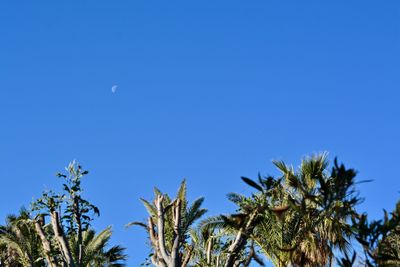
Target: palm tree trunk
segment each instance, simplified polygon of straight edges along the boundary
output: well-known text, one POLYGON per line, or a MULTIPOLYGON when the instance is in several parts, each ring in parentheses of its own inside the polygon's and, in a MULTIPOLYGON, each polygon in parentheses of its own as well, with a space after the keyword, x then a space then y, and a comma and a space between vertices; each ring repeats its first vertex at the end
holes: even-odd
POLYGON ((181 258, 179 254, 180 244, 181 235, 180 231, 181 217, 181 203, 180 199, 177 199, 174 204, 173 216, 174 228, 174 240, 172 249, 171 254, 171 267, 180 267, 181 265, 181 258))
POLYGON ((66 238, 62 227, 60 223, 59 213, 56 211, 51 211, 51 221, 54 233, 56 237, 56 239, 61 249, 64 259, 65 260, 68 267, 75 267, 75 265, 74 261, 72 257, 72 254, 70 249, 66 238))
POLYGON ((50 255, 52 254, 50 242, 47 239, 45 235, 44 231, 42 227, 43 225, 43 220, 42 222, 38 221, 36 221, 34 222, 36 231, 41 241, 45 256, 46 259, 50 267, 57 267, 57 263, 54 257, 50 255))
POLYGON ((186 267, 188 265, 192 255, 193 249, 194 249, 193 246, 190 246, 188 249, 187 253, 186 251, 186 256, 182 263, 182 267, 186 267))
POLYGON ((155 202, 155 203, 157 210, 157 220, 158 240, 158 244, 161 255, 160 255, 167 265, 169 267, 173 267, 171 257, 167 251, 165 243, 165 239, 164 224, 165 224, 164 219, 165 212, 164 209, 162 202, 164 198, 160 195, 161 196, 158 196, 155 202))
POLYGON ((227 259, 224 266, 227 267, 233 267, 236 261, 237 256, 240 251, 242 250, 246 243, 248 238, 249 232, 249 231, 253 225, 254 220, 259 212, 256 210, 254 210, 249 217, 248 221, 242 226, 238 232, 234 241, 231 245, 228 250, 227 257, 227 259))
POLYGON ((210 266, 211 264, 211 255, 213 243, 213 237, 210 237, 210 238, 207 243, 208 243, 207 246, 207 251, 206 256, 207 266, 210 266))

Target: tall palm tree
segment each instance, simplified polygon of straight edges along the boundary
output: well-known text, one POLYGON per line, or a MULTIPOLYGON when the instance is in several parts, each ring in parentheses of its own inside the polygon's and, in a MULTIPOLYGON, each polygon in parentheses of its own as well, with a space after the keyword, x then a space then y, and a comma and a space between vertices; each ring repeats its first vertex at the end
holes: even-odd
POLYGON ((327 154, 323 154, 304 159, 298 171, 296 171, 282 162, 273 162, 283 175, 278 179, 283 181, 276 186, 276 193, 268 194, 266 189, 261 190, 261 195, 264 195, 269 203, 269 207, 264 214, 260 224, 256 227, 252 237, 267 255, 279 266, 324 266, 332 264, 335 250, 346 252, 349 246, 352 233, 349 223, 350 217, 355 214, 355 205, 360 201, 354 189, 355 182, 354 180, 355 174, 354 170, 348 170, 342 165, 338 165, 336 159, 332 171, 328 172, 327 154))
POLYGON ((200 208, 205 198, 197 198, 190 206, 186 196, 186 181, 183 180, 176 196, 173 200, 167 195, 156 188, 154 189, 155 197, 152 203, 144 199, 141 199, 149 214, 148 219, 146 223, 140 222, 132 222, 126 226, 137 225, 144 227, 148 233, 152 251, 150 257, 153 264, 160 267, 183 267, 188 265, 192 255, 193 247, 190 243, 190 238, 189 233, 193 224, 206 213, 206 209, 200 208))
POLYGON ((228 198, 238 206, 237 213, 227 216, 220 216, 211 220, 208 224, 213 224, 228 231, 235 239, 227 249, 228 259, 224 267, 234 267, 237 257, 250 241, 254 241, 262 253, 273 262, 275 266, 326 266, 332 264, 335 250, 347 251, 352 233, 348 220, 355 213, 354 207, 360 201, 355 191, 354 170, 347 169, 342 165, 338 165, 336 159, 332 171, 328 171, 328 163, 326 154, 321 154, 303 160, 300 168, 296 171, 291 167, 280 161, 274 161, 274 165, 283 173, 279 178, 259 176, 257 182, 242 176, 242 180, 258 191, 249 197, 233 193, 229 194, 228 198))

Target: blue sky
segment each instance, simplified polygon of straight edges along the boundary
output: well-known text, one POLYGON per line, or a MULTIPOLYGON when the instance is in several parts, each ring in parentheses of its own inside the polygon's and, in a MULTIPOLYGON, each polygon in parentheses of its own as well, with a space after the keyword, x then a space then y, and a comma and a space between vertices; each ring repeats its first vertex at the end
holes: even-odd
POLYGON ((398 169, 400 142, 399 108, 400 92, 400 1, 89 1, 0 1, 0 124, 0 176, 2 187, 0 198, 0 217, 18 210, 20 206, 27 205, 46 188, 59 189, 60 182, 54 175, 75 158, 91 173, 84 183, 86 196, 101 209, 102 216, 96 220, 96 227, 114 226, 114 243, 125 244, 130 255, 129 266, 139 266, 149 250, 143 245, 146 239, 141 229, 124 229, 125 223, 146 218, 138 197, 151 198, 154 184, 172 195, 183 178, 187 177, 190 200, 203 195, 210 215, 234 210, 224 196, 229 192, 251 193, 238 177, 255 177, 259 171, 264 174, 276 174, 270 160, 279 158, 297 166, 301 157, 314 152, 329 151, 331 159, 336 156, 348 166, 359 170, 359 179, 375 179, 372 183, 361 185, 361 194, 367 199, 360 208, 375 216, 381 215, 382 207, 391 210, 399 197, 400 183, 398 169), (111 93, 112 85, 119 85, 116 94, 111 93))

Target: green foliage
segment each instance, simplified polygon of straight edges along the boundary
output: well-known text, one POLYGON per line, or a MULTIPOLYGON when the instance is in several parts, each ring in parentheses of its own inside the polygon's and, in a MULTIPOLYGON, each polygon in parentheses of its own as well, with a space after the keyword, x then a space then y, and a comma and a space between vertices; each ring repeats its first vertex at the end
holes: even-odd
POLYGON ((98 208, 82 197, 82 192, 81 181, 84 176, 88 174, 88 171, 84 171, 81 166, 74 161, 73 161, 65 168, 68 173, 57 173, 57 177, 64 179, 63 188, 62 193, 55 193, 52 191, 44 192, 41 197, 32 203, 32 211, 37 212, 37 215, 47 215, 52 211, 62 211, 62 221, 65 225, 68 235, 80 231, 85 231, 90 227, 90 223, 96 214, 98 217, 100 213, 98 208))
MULTIPOLYGON (((72 251, 77 252, 80 245, 83 245, 83 249, 84 248, 81 262, 81 266, 107 266, 111 267, 124 266, 124 263, 128 256, 125 253, 125 249, 120 246, 113 246, 109 248, 109 244, 112 234, 111 227, 107 227, 107 228, 100 232, 97 235, 93 229, 85 230, 82 235, 82 243, 80 244, 76 235, 73 234, 69 236, 69 240, 72 251)), ((78 254, 74 252, 74 259, 78 259, 78 254)))
POLYGON ((90 227, 90 223, 93 219, 93 215, 100 215, 99 209, 88 201, 82 198, 82 192, 81 181, 84 176, 88 174, 88 171, 82 170, 82 167, 73 160, 66 168, 67 174, 58 173, 57 176, 64 179, 66 183, 63 183, 63 192, 65 204, 64 214, 62 218, 67 224, 67 233, 71 234, 72 233, 80 231, 85 231, 90 227))
POLYGON ((6 224, 0 226, 0 266, 20 266, 43 267, 46 265, 41 254, 42 252, 39 238, 30 222, 31 218, 29 212, 23 208, 18 215, 9 215, 6 219, 6 224))
POLYGON ((352 218, 354 232, 357 240, 362 246, 364 253, 367 266, 400 266, 400 200, 396 206, 394 211, 389 214, 385 209, 383 219, 368 221, 368 214, 358 214, 352 218))

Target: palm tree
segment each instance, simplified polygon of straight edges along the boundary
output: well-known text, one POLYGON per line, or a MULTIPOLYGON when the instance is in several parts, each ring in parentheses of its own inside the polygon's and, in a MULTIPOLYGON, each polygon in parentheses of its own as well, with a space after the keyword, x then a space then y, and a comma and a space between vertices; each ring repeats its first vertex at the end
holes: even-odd
MULTIPOLYGON (((223 236, 224 245, 220 255, 223 260, 221 266, 229 267, 248 266, 253 259, 262 266, 264 264, 257 254, 252 237, 257 226, 265 219, 263 215, 267 211, 268 207, 265 197, 260 194, 254 195, 251 197, 246 197, 242 195, 234 193, 228 194, 228 199, 233 202, 238 206, 236 213, 229 215, 221 215, 208 218, 202 221, 200 226, 203 230, 209 228, 218 229, 219 234, 223 236)), ((250 179, 242 177, 244 181, 261 190, 263 188, 250 179)), ((268 180, 268 183, 271 182, 267 189, 269 193, 274 188, 271 184, 278 184, 278 181, 268 180)))
MULTIPOLYGON (((85 230, 82 234, 82 244, 84 249, 82 255, 81 266, 90 267, 101 267, 105 266, 114 267, 125 266, 124 263, 128 256, 124 253, 125 249, 120 246, 114 246, 108 249, 109 242, 112 234, 111 227, 108 227, 96 235, 94 229, 89 229, 85 230)), ((68 237, 70 245, 72 251, 77 252, 80 244, 76 235, 72 235, 68 237)), ((73 253, 73 257, 76 262, 78 260, 79 254, 77 253, 73 253)))
MULTIPOLYGON (((226 227, 221 227, 217 224, 224 224, 223 220, 219 217, 212 217, 202 221, 197 229, 192 229, 191 233, 191 237, 194 249, 191 264, 197 267, 218 267, 225 266, 229 258, 229 254, 227 252, 229 248, 235 239, 235 235, 226 227)), ((254 260, 261 265, 264 266, 262 259, 257 255, 253 241, 250 244, 240 251, 233 266, 240 266, 247 267, 254 260)))
POLYGON ((12 215, 7 216, 5 225, 0 226, 0 266, 22 266, 37 267, 46 266, 41 255, 42 251, 39 236, 37 235, 33 226, 30 222, 30 215, 27 210, 22 208, 18 216, 12 215))
POLYGON ((152 252, 150 256, 152 262, 155 266, 164 267, 183 267, 188 265, 192 256, 193 248, 189 241, 190 238, 189 233, 193 224, 206 213, 206 209, 200 208, 205 198, 197 198, 190 206, 187 200, 186 193, 186 181, 183 180, 176 196, 174 200, 156 188, 154 189, 155 197, 152 203, 144 199, 141 199, 149 214, 148 219, 146 223, 140 222, 132 222, 126 226, 137 225, 142 226, 148 233, 152 252))
MULTIPOLYGON (((18 216, 13 215, 9 215, 6 220, 6 225, 0 227, 0 266, 15 267, 40 267, 49 266, 43 251, 40 238, 35 230, 33 222, 28 212, 23 208, 18 216)), ((106 266, 113 267, 118 267, 123 266, 126 259, 125 249, 119 246, 115 246, 108 248, 110 239, 112 234, 110 226, 96 235, 94 229, 88 229, 83 232, 83 245, 84 249, 81 267, 102 267, 106 266)), ((55 266, 61 266, 61 252, 52 244, 53 249, 52 253, 55 258, 55 266)), ((69 235, 68 237, 72 251, 77 251, 76 249, 79 245, 76 235, 69 235)), ((55 241, 52 237, 53 234, 50 228, 45 226, 45 231, 52 243, 55 241)), ((73 254, 73 258, 76 262, 79 256, 78 254, 73 254)))
POLYGON ((282 172, 282 176, 275 178, 271 176, 265 177, 259 175, 257 182, 245 177, 241 177, 246 183, 258 191, 249 197, 233 193, 229 194, 228 198, 238 206, 237 213, 227 216, 220 216, 210 219, 205 225, 213 225, 225 230, 228 235, 234 238, 226 252, 228 257, 224 267, 231 267, 237 265, 238 257, 253 240, 262 253, 277 266, 324 266, 332 264, 335 250, 346 252, 349 245, 349 240, 352 234, 351 227, 348 222, 350 217, 355 214, 354 207, 360 201, 355 192, 354 170, 346 168, 335 161, 332 169, 329 173, 326 154, 321 154, 303 160, 300 168, 296 171, 291 167, 280 161, 274 161, 274 165, 282 172))
POLYGON ((222 231, 217 228, 213 226, 206 227, 202 227, 203 220, 197 228, 191 229, 190 234, 192 244, 193 248, 193 254, 191 262, 193 266, 200 267, 222 266, 226 260, 223 253, 226 249, 226 243, 224 239, 225 235, 222 231))
POLYGON ((338 165, 336 159, 331 172, 327 170, 328 164, 326 153, 303 160, 298 172, 282 162, 274 162, 277 168, 282 172, 283 176, 277 179, 283 183, 278 183, 272 191, 265 186, 270 178, 260 182, 261 193, 267 200, 269 207, 263 214, 263 218, 256 228, 252 237, 266 255, 278 266, 324 266, 332 264, 335 250, 347 252, 352 234, 351 227, 348 222, 351 216, 355 214, 354 206, 360 201, 354 189, 355 182, 354 180, 355 174, 354 170, 348 170, 342 165, 338 165))

